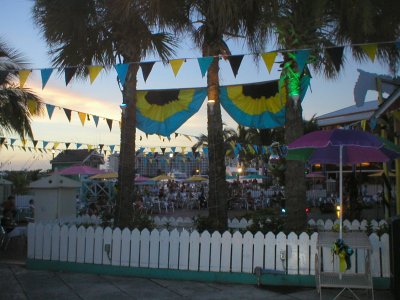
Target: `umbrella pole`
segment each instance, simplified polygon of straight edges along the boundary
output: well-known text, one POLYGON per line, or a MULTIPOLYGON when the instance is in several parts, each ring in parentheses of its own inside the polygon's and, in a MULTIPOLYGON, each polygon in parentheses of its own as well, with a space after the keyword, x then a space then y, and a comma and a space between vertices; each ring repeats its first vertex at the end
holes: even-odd
POLYGON ((342 168, 343 170, 342 161, 343 149, 343 145, 340 145, 340 149, 339 158, 340 159, 339 164, 339 189, 340 207, 339 226, 339 238, 342 239, 342 233, 343 227, 342 229, 343 210, 343 175, 342 168))

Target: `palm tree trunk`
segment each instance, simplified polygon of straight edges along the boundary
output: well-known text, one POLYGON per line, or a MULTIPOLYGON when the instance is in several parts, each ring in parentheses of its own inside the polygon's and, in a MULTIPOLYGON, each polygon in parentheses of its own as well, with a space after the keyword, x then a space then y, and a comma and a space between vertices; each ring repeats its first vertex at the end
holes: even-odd
POLYGON ((215 100, 215 104, 209 104, 207 110, 208 122, 207 126, 208 132, 208 141, 209 149, 208 153, 209 165, 209 195, 208 199, 209 207, 209 218, 215 229, 224 230, 227 228, 227 198, 226 200, 227 190, 225 176, 226 169, 225 162, 225 152, 223 136, 223 129, 221 113, 221 108, 219 98, 219 67, 218 62, 219 58, 215 57, 208 71, 207 77, 208 89, 208 100, 215 100))
POLYGON ((118 179, 118 190, 115 216, 115 226, 122 228, 128 227, 132 224, 133 218, 134 188, 135 168, 135 148, 136 126, 136 76, 138 69, 138 65, 132 63, 129 67, 123 91, 123 101, 126 105, 121 114, 121 134, 118 179))
MULTIPOLYGON (((289 160, 287 164, 285 175, 285 193, 286 203, 287 219, 284 227, 288 230, 299 231, 305 228, 306 222, 306 214, 305 210, 306 206, 306 192, 304 170, 304 162, 289 160)), ((286 144, 289 144, 297 138, 303 135, 302 111, 301 102, 299 101, 295 101, 287 94, 286 111, 285 140, 286 144)))

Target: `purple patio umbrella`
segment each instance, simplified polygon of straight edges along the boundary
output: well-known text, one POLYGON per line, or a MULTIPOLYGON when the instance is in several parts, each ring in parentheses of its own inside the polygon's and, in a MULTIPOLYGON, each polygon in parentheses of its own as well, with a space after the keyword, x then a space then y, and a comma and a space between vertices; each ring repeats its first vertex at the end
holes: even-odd
POLYGON ((348 130, 340 129, 333 129, 335 130, 315 131, 305 135, 297 139, 288 145, 289 152, 286 159, 291 160, 300 160, 307 161, 312 164, 318 163, 335 164, 339 165, 340 182, 339 186, 340 206, 340 234, 339 238, 342 239, 342 219, 343 189, 343 177, 342 172, 343 164, 358 164, 364 162, 385 162, 400 157, 400 148, 388 141, 384 139, 363 131, 348 130))

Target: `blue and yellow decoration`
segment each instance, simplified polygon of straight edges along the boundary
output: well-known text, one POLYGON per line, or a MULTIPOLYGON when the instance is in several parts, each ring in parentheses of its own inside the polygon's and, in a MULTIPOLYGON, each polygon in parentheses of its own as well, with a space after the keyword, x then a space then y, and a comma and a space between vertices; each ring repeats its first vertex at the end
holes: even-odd
POLYGON ((168 136, 174 132, 194 114, 199 110, 207 95, 207 88, 190 88, 188 89, 149 90, 147 91, 137 91, 137 98, 136 113, 137 121, 137 128, 148 134, 158 134, 164 136, 168 136))
POLYGON ((331 250, 333 254, 337 255, 339 258, 339 270, 340 272, 344 272, 349 269, 351 268, 351 261, 350 256, 354 253, 353 249, 346 244, 344 242, 342 239, 337 239, 333 245, 331 250))
POLYGON ((239 124, 244 126, 262 129, 265 128, 272 128, 282 126, 285 124, 285 115, 286 93, 285 88, 279 89, 279 80, 276 80, 259 83, 222 87, 220 87, 220 100, 223 107, 234 120, 239 124))

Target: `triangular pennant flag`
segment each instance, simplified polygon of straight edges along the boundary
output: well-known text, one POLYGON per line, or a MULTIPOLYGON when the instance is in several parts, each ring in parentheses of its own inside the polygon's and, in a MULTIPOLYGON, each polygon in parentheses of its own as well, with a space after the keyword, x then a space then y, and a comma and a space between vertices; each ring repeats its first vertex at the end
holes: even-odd
POLYGON ((104 145, 104 144, 99 144, 100 153, 103 149, 104 145))
POLYGON ((206 155, 208 155, 208 147, 203 147, 202 150, 203 148, 203 153, 206 155))
POLYGON ((106 119, 107 124, 111 132, 112 129, 113 121, 112 119, 111 119, 106 119))
POLYGON ((141 68, 144 80, 146 82, 147 79, 155 63, 156 62, 143 62, 139 64, 141 68))
POLYGON ((28 99, 27 101, 27 105, 29 113, 32 115, 36 114, 37 110, 37 103, 36 101, 32 99, 28 99))
POLYGON ((86 115, 87 117, 86 113, 80 112, 78 112, 78 115, 80 120, 82 124, 83 127, 84 125, 84 124, 86 120, 86 115))
POLYGON ((210 66, 213 61, 214 57, 210 56, 206 57, 203 57, 197 58, 199 66, 201 71, 202 77, 204 77, 208 70, 210 66))
POLYGON ((48 141, 43 141, 43 148, 45 149, 48 144, 48 141))
POLYGON ((20 88, 24 88, 23 87, 28 77, 31 72, 31 70, 19 70, 19 76, 20 84, 20 88))
POLYGON ((183 155, 184 154, 186 147, 181 147, 181 151, 183 155))
POLYGON ((129 64, 117 64, 113 66, 116 69, 118 76, 119 81, 122 86, 124 86, 128 69, 129 68, 129 64))
POLYGON ((46 104, 46 108, 48 113, 49 118, 51 121, 52 115, 54 111, 55 106, 50 104, 46 104))
POLYGON ((35 149, 38 143, 38 141, 36 140, 33 140, 32 142, 35 149))
POLYGON ((175 153, 176 147, 171 147, 171 151, 174 153, 175 153))
POLYGON ((92 84, 96 78, 103 68, 103 66, 88 66, 88 67, 90 82, 92 84))
POLYGON ((177 138, 179 134, 177 133, 175 133, 175 138, 177 138))
POLYGON ((373 62, 374 62, 376 53, 377 51, 377 44, 365 44, 367 45, 362 45, 360 46, 363 50, 368 56, 371 60, 373 62))
POLYGON ((109 145, 109 146, 111 153, 113 153, 115 148, 115 145, 109 145))
POLYGON ((161 147, 163 148, 160 148, 162 152, 163 156, 165 153, 166 148, 165 147, 161 147))
POLYGON ((38 148, 39 152, 43 153, 43 150, 40 148, 38 148))
POLYGON ((10 145, 13 145, 15 143, 16 139, 12 138, 10 138, 10 145))
POLYGON ((60 143, 58 142, 54 142, 52 150, 53 149, 57 149, 60 143))
POLYGON ((71 143, 70 142, 66 142, 68 143, 65 143, 66 149, 68 149, 71 143))
POLYGON ((242 60, 244 56, 245 55, 233 55, 228 57, 229 62, 234 75, 234 77, 236 77, 238 73, 238 71, 240 67, 242 60))
POLYGON ((82 145, 81 143, 77 143, 76 145, 78 150, 82 145))
POLYGON ((308 58, 310 54, 310 50, 297 50, 295 54, 295 59, 297 64, 298 70, 301 74, 302 73, 304 68, 307 63, 308 58))
POLYGON ((151 147, 150 150, 153 154, 155 151, 155 147, 151 147))
POLYGON ((144 147, 140 147, 139 150, 140 153, 143 153, 145 149, 144 147))
POLYGON ((71 122, 71 115, 72 111, 69 109, 63 108, 64 111, 69 121, 71 122))
POLYGON ((252 145, 256 154, 258 154, 258 146, 253 144, 254 145, 252 145))
POLYGON ((5 142, 5 138, 3 137, 1 138, 0 139, 0 146, 5 142))
POLYGON ((97 128, 99 120, 99 116, 93 115, 93 119, 95 123, 96 128, 97 128))
POLYGON ((53 71, 53 69, 51 68, 47 68, 45 69, 41 69, 42 86, 42 88, 43 90, 46 85, 53 71))
POLYGON ((169 62, 172 68, 173 72, 175 76, 176 77, 181 67, 184 62, 184 59, 178 59, 174 60, 170 60, 169 62))
POLYGON ((72 78, 75 74, 77 70, 77 67, 66 67, 64 70, 65 76, 65 80, 66 86, 68 85, 72 78))
POLYGON ((342 60, 344 48, 342 45, 341 47, 327 48, 326 47, 326 51, 332 62, 335 67, 336 71, 339 71, 342 63, 342 60))
POLYGON ((87 147, 88 151, 89 150, 93 149, 93 145, 88 144, 87 147))
POLYGON ((266 66, 269 73, 271 72, 273 64, 274 64, 276 57, 278 53, 279 52, 267 52, 269 53, 264 53, 261 55, 264 62, 266 66))

